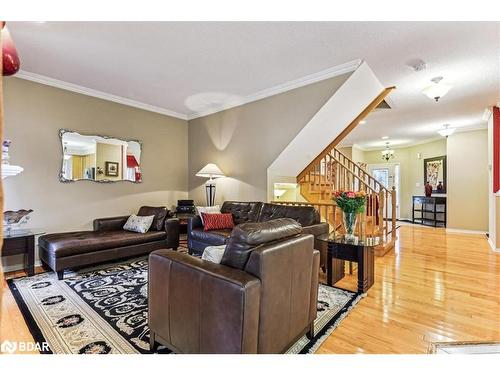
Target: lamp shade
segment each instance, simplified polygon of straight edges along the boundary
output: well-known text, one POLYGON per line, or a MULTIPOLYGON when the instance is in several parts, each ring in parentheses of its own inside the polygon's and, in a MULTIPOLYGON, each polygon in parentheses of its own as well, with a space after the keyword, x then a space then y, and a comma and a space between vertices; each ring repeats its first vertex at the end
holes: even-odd
POLYGON ((222 177, 226 176, 224 174, 216 164, 210 163, 205 166, 197 173, 196 172, 196 176, 201 177, 207 177, 211 179, 212 178, 222 177))

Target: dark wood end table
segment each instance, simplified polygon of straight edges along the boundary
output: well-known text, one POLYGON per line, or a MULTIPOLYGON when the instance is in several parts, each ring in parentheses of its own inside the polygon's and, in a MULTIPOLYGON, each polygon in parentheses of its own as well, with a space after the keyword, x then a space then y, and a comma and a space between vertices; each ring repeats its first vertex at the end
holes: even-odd
POLYGON ((43 231, 31 230, 17 230, 9 232, 3 232, 3 243, 1 257, 13 255, 24 254, 24 268, 28 276, 33 276, 35 273, 35 236, 43 234, 43 231))
POLYGON ((332 286, 337 282, 344 277, 344 261, 356 262, 358 265, 358 280, 357 291, 365 294, 374 282, 374 247, 380 244, 380 238, 376 237, 371 237, 363 238, 357 237, 353 240, 346 239, 344 235, 337 235, 333 233, 318 236, 318 240, 327 242, 327 284, 332 286))
POLYGON ((187 227, 188 219, 196 216, 196 214, 194 213, 177 213, 176 212, 175 217, 179 219, 179 220, 180 233, 187 233, 187 227))

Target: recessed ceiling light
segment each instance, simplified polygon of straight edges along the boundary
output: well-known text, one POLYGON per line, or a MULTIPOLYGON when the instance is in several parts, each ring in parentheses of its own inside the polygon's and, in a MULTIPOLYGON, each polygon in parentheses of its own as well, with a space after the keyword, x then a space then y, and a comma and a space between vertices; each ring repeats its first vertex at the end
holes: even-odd
POLYGON ((384 140, 385 140, 390 138, 388 136, 384 136, 380 138, 384 140))
POLYGON ((362 120, 358 123, 361 124, 365 124, 366 122, 366 120, 362 120))

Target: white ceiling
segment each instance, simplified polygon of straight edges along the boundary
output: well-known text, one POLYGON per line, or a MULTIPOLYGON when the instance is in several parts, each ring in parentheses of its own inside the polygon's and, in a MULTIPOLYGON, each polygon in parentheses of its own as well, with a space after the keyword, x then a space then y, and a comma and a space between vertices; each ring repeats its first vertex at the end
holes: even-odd
POLYGON ((147 108, 189 119, 229 101, 235 103, 270 88, 358 59, 366 60, 384 86, 398 86, 390 97, 391 110, 380 110, 370 115, 365 125, 361 125, 347 137, 345 144, 358 144, 364 148, 376 148, 384 144, 381 135, 388 135, 393 145, 408 144, 435 137, 437 131, 445 122, 457 127, 472 128, 485 125, 481 119, 484 108, 500 101, 500 23, 470 22, 265 22, 46 22, 9 22, 8 26, 19 50, 23 71, 91 89, 143 104, 147 108), (420 93, 432 77, 443 75, 445 82, 454 86, 437 104, 420 93), (415 59, 422 59, 429 65, 425 71, 415 72, 406 64, 415 59))

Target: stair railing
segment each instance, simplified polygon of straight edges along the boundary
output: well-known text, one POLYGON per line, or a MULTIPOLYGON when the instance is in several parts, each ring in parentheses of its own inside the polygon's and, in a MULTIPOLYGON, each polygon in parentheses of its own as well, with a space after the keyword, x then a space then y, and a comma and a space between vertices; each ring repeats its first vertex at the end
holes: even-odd
MULTIPOLYGON (((362 191, 366 192, 366 200, 365 211, 361 216, 357 229, 358 233, 368 236, 378 236, 386 240, 396 232, 396 192, 394 187, 390 190, 383 185, 349 158, 334 148, 330 153, 326 154, 299 179, 298 183, 309 183, 312 189, 324 193, 323 199, 332 200, 335 190, 362 191)), ((333 227, 337 229, 337 211, 333 217, 333 227)))

